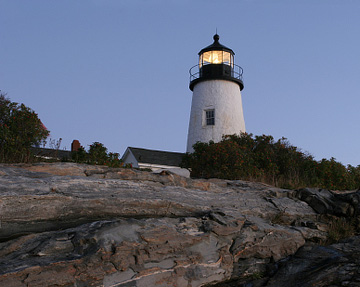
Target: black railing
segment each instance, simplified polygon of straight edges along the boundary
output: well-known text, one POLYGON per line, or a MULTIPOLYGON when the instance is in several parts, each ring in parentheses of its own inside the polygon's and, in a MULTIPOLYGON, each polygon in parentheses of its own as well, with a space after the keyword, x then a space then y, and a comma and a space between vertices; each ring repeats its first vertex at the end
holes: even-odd
MULTIPOLYGON (((198 64, 194 66, 189 70, 190 76, 190 82, 194 81, 194 80, 198 79, 202 76, 201 71, 202 67, 207 65, 202 65, 201 69, 199 64, 198 64)), ((243 69, 239 66, 235 64, 232 64, 231 73, 231 77, 242 81, 242 79, 243 69)), ((219 65, 221 64, 206 64, 209 65, 219 65)), ((226 65, 227 64, 223 64, 221 65, 226 65)))

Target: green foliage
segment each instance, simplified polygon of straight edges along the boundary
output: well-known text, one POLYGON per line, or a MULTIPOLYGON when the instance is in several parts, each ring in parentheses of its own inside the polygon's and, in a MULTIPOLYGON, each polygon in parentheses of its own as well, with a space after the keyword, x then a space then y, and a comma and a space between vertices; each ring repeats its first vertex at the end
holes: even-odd
POLYGON ((132 166, 128 164, 124 165, 120 158, 119 159, 120 155, 119 153, 113 153, 109 152, 107 158, 106 165, 110 167, 124 167, 128 168, 132 166))
POLYGON ((22 104, 11 102, 5 95, 0 93, 0 162, 10 163, 11 162, 27 162, 33 159, 30 149, 32 146, 41 144, 49 135, 49 131, 44 126, 34 111, 22 104))
POLYGON ((95 164, 104 165, 106 162, 108 158, 107 152, 107 148, 101 143, 97 142, 95 142, 91 145, 90 146, 88 154, 89 163, 91 164, 95 164))
POLYGON ((72 160, 78 163, 96 164, 101 165, 106 165, 110 167, 132 167, 128 165, 124 165, 120 158, 120 154, 118 153, 107 152, 107 148, 101 143, 95 141, 89 148, 87 153, 84 148, 80 147, 76 152, 72 152, 72 160))
POLYGON ((360 187, 360 167, 344 166, 333 158, 329 160, 324 159, 318 162, 310 155, 291 145, 286 138, 281 138, 276 142, 272 136, 264 135, 254 137, 252 134, 243 133, 239 135, 232 135, 224 136, 221 142, 215 144, 214 142, 204 143, 199 142, 194 145, 194 153, 185 155, 182 166, 191 168, 191 175, 194 177, 209 178, 238 179, 265 182, 270 184, 287 188, 310 187, 319 187, 329 189, 356 189, 360 187))
POLYGON ((84 148, 85 147, 80 147, 78 150, 71 153, 72 159, 73 160, 78 163, 86 163, 88 160, 88 155, 84 148))

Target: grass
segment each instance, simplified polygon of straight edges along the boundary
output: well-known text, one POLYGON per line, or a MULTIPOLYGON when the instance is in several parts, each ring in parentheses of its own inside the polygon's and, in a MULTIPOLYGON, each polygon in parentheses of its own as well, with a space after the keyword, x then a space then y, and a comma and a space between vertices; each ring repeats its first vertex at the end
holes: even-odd
POLYGON ((325 245, 333 244, 339 242, 340 240, 348 238, 354 236, 356 233, 356 229, 354 225, 354 220, 341 217, 340 218, 336 217, 335 217, 329 222, 328 229, 328 237, 326 243, 325 241, 325 245))

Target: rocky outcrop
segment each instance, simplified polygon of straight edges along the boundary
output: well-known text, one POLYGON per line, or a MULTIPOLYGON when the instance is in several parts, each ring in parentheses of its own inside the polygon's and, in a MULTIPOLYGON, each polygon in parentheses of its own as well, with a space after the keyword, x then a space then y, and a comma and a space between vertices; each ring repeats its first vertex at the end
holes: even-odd
MULTIPOLYGON (((196 180, 183 177, 167 171, 157 174, 129 169, 113 169, 105 167, 63 163, 52 164, 14 165, 0 165, 0 216, 1 220, 0 237, 0 286, 200 286, 222 284, 216 286, 240 286, 245 283, 249 286, 290 286, 276 283, 285 281, 285 269, 297 270, 302 274, 312 268, 310 264, 295 268, 296 260, 307 253, 314 254, 317 246, 308 244, 327 240, 327 216, 343 214, 358 216, 358 193, 341 194, 331 193, 321 198, 322 191, 310 190, 290 191, 262 184, 242 181, 210 180, 196 180), (342 213, 338 211, 337 202, 343 202, 342 213), (327 202, 321 210, 321 200, 327 202)), ((338 252, 344 260, 353 243, 349 242, 341 247, 325 247, 338 252)), ((349 256, 347 270, 356 263, 349 256)), ((312 281, 304 282, 305 286, 312 286, 312 281)), ((335 252, 328 251, 330 257, 335 252)), ((354 238, 354 244, 360 239, 354 238)))
POLYGON ((272 287, 281 286, 353 286, 360 286, 360 237, 354 237, 339 243, 328 246, 321 246, 309 244, 301 248, 290 260, 283 262, 279 270, 269 281, 267 285, 272 287))
POLYGON ((296 195, 296 197, 305 202, 309 204, 317 213, 322 214, 329 214, 344 217, 355 217, 360 215, 360 191, 348 192, 333 192, 323 189, 305 188, 299 190, 296 195))
POLYGON ((266 266, 265 272, 261 273, 253 273, 248 278, 236 279, 221 283, 211 286, 218 287, 230 287, 247 286, 258 287, 262 286, 273 287, 291 286, 292 287, 304 287, 317 286, 315 287, 342 286, 356 287, 360 286, 360 272, 359 268, 360 262, 360 237, 357 236, 329 246, 323 246, 312 243, 307 243, 297 251, 294 255, 276 262, 270 263, 266 266))

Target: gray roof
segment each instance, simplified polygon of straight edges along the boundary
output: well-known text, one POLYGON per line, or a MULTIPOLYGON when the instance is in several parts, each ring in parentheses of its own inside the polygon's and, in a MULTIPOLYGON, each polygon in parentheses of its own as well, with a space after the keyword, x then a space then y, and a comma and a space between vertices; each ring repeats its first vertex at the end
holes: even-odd
POLYGON ((138 162, 141 163, 155 164, 173 166, 180 166, 180 164, 185 153, 173 152, 163 151, 144 149, 140 148, 128 147, 128 148, 133 154, 138 162))
POLYGON ((46 148, 35 147, 31 147, 31 151, 32 151, 34 155, 42 157, 47 157, 60 159, 70 159, 71 157, 71 151, 63 150, 58 150, 46 148))

